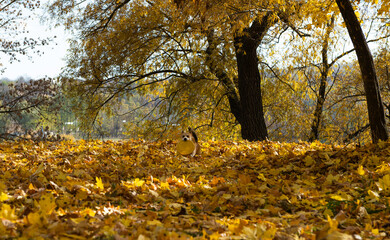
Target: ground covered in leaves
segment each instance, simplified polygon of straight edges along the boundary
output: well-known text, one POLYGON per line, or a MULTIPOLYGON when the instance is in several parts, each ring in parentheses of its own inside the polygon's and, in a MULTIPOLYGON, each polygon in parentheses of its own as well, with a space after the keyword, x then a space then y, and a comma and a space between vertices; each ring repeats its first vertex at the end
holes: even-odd
POLYGON ((177 239, 382 239, 390 238, 390 143, 383 142, 362 147, 340 146, 331 146, 318 143, 232 142, 202 142, 202 157, 189 158, 178 155, 175 150, 175 143, 171 141, 149 142, 140 140, 112 142, 91 141, 63 142, 0 142, 0 238, 5 239, 177 239))

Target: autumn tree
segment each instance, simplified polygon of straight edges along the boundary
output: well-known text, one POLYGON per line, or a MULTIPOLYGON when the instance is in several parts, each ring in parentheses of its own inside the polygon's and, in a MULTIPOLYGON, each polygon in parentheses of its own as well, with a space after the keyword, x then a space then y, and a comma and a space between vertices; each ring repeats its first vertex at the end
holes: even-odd
MULTIPOLYGON (((278 120, 266 116, 262 96, 269 93, 263 87, 267 77, 259 67, 268 60, 262 53, 264 47, 274 40, 280 39, 280 33, 290 31, 300 38, 310 36, 314 32, 329 26, 322 47, 321 81, 316 105, 312 122, 307 124, 311 127, 311 140, 318 138, 328 77, 335 62, 327 61, 332 20, 338 12, 337 3, 330 1, 313 1, 309 3, 290 3, 279 1, 254 2, 228 1, 223 3, 207 1, 133 1, 113 2, 104 0, 91 3, 74 3, 70 1, 55 1, 50 8, 52 15, 58 17, 65 25, 79 33, 78 38, 74 40, 67 68, 63 74, 69 95, 82 97, 82 104, 74 104, 82 109, 82 123, 87 127, 99 122, 100 113, 105 111, 107 116, 114 114, 131 114, 135 111, 122 112, 112 111, 123 99, 130 99, 135 92, 146 97, 136 110, 147 105, 148 110, 136 125, 137 129, 142 129, 146 132, 161 132, 171 129, 173 125, 195 125, 205 131, 211 127, 218 133, 225 132, 233 134, 240 130, 242 138, 250 140, 262 140, 268 137, 268 126, 282 126, 278 120)), ((294 89, 295 83, 287 83, 294 89)), ((272 99, 267 102, 272 104, 272 99)))
POLYGON ((379 84, 381 88, 381 91, 385 108, 385 115, 387 119, 390 119, 390 101, 389 97, 390 91, 390 66, 389 62, 390 58, 389 49, 385 48, 381 48, 376 56, 374 60, 375 62, 379 84))
MULTIPOLYGON (((344 62, 339 63, 341 59, 347 56, 355 50, 354 48, 346 50, 340 48, 340 42, 340 38, 335 35, 342 34, 340 31, 336 30, 337 18, 336 13, 332 13, 330 18, 324 27, 323 33, 320 37, 318 43, 313 45, 319 49, 318 54, 320 57, 320 63, 311 63, 309 69, 313 67, 317 69, 319 76, 314 76, 314 78, 318 78, 318 81, 314 80, 314 85, 318 83, 318 87, 312 86, 313 79, 308 79, 309 88, 314 91, 316 98, 316 102, 308 140, 311 141, 318 140, 320 135, 321 125, 327 125, 322 123, 324 113, 325 101, 332 88, 339 88, 338 85, 346 83, 345 75, 348 70, 349 72, 348 63, 344 62), (344 83, 335 83, 341 80, 344 83)), ((367 42, 375 42, 381 39, 381 37, 379 38, 372 39, 367 42)), ((334 114, 331 109, 328 114, 334 114)), ((309 74, 304 73, 305 77, 307 78, 309 74)), ((316 59, 316 57, 312 56, 312 60, 316 59)), ((358 81, 353 83, 359 85, 358 81)), ((317 37, 313 40, 316 41, 317 37)), ((344 48, 343 44, 341 44, 344 48)))
POLYGON ((329 73, 331 68, 333 64, 328 62, 328 54, 330 38, 330 35, 333 29, 335 20, 335 16, 333 14, 331 18, 326 25, 325 35, 324 35, 322 43, 321 52, 322 63, 320 66, 320 83, 317 96, 317 100, 315 110, 313 115, 314 115, 309 137, 309 141, 317 140, 319 136, 319 129, 322 117, 322 113, 325 100, 329 73))
POLYGON ((99 112, 122 97, 129 96, 135 91, 143 93, 150 98, 149 103, 155 106, 161 124, 153 129, 163 128, 179 120, 181 124, 191 124, 195 121, 196 127, 235 125, 239 124, 242 137, 249 140, 265 140, 268 135, 263 109, 261 85, 261 77, 258 66, 259 46, 269 41, 267 33, 271 29, 284 29, 289 27, 299 33, 299 28, 294 27, 294 10, 301 6, 295 3, 266 1, 262 2, 230 1, 221 2, 207 1, 97 1, 83 6, 66 1, 56 1, 51 7, 52 14, 62 19, 66 16, 65 24, 70 27, 76 27, 80 32, 80 40, 74 42, 72 54, 65 75, 69 80, 70 90, 85 96, 83 103, 90 109, 88 120, 95 120, 99 112))
MULTIPOLYGON (((58 102, 56 101, 57 89, 57 85, 52 79, 28 80, 21 79, 21 80, 14 82, 4 82, 0 84, 0 116, 4 124, 0 130, 0 138, 7 138, 23 134, 27 132, 24 122, 33 115, 41 116, 43 110, 50 109, 51 113, 58 108, 58 102)), ((29 126, 34 129, 36 127, 29 126)))
MULTIPOLYGON (((278 135, 273 135, 272 139, 297 139, 307 139, 311 140, 318 139, 322 141, 341 141, 353 138, 366 129, 366 118, 362 116, 368 114, 360 108, 366 103, 361 98, 360 77, 354 75, 354 61, 344 57, 354 51, 347 38, 348 34, 340 19, 337 4, 329 1, 316 4, 308 11, 303 11, 317 18, 308 18, 305 31, 311 36, 302 39, 290 34, 283 42, 267 52, 271 59, 275 59, 272 64, 267 63, 267 68, 272 65, 271 74, 278 72, 278 78, 288 84, 281 84, 277 87, 278 91, 271 90, 277 85, 272 85, 266 89, 271 92, 270 96, 266 95, 266 111, 274 116, 281 115, 285 117, 278 120, 279 124, 272 124, 270 130, 273 131, 276 127, 280 128, 282 122, 286 122, 283 129, 277 130, 278 135), (308 112, 314 113, 308 121, 308 112), (293 102, 294 108, 289 107, 293 102), (278 48, 282 50, 274 52, 278 48), (281 98, 287 100, 281 102, 281 98), (359 121, 355 118, 359 116, 359 121), (279 96, 278 92, 282 92, 279 96)), ((367 39, 367 43, 380 41, 389 37, 380 23, 381 16, 379 11, 383 6, 378 6, 362 1, 359 5, 360 20, 367 39)), ((266 83, 271 82, 265 79, 266 83)))
POLYGON ((373 142, 376 142, 380 140, 387 140, 388 136, 383 105, 379 89, 373 58, 362 30, 359 21, 356 16, 352 5, 349 0, 335 0, 338 6, 342 15, 355 49, 362 75, 367 103, 371 133, 373 142))

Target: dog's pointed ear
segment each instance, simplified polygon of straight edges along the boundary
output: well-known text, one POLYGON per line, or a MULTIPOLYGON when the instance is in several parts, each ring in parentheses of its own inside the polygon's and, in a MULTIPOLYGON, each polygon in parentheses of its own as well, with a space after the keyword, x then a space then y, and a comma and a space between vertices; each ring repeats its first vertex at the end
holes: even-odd
POLYGON ((185 131, 183 129, 181 133, 184 133, 185 131))
POLYGON ((189 132, 193 131, 192 130, 192 128, 190 127, 188 127, 189 132))

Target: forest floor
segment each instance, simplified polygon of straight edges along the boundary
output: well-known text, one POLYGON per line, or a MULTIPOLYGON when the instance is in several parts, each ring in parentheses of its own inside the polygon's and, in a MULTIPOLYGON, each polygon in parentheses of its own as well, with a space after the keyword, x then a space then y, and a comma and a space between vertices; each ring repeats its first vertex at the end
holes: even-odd
POLYGON ((201 142, 202 155, 193 158, 182 156, 176 153, 175 141, 148 142, 141 140, 119 141, 78 141, 58 142, 6 141, 0 144, 0 239, 220 239, 385 239, 390 237, 390 143, 369 144, 363 147, 327 145, 319 143, 236 142, 230 141, 201 142))

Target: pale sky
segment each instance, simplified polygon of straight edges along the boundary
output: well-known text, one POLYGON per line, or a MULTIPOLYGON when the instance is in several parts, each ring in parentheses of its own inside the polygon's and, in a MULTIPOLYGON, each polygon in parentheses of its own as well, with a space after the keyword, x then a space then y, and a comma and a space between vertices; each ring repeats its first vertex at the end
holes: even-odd
POLYGON ((0 78, 8 78, 13 80, 21 76, 26 77, 30 77, 34 79, 38 79, 46 76, 49 77, 57 77, 65 65, 65 58, 68 46, 67 38, 70 36, 61 27, 55 28, 50 28, 49 23, 41 23, 39 17, 32 18, 34 19, 28 20, 26 28, 29 32, 27 36, 34 38, 40 37, 42 38, 49 37, 51 38, 56 37, 48 46, 36 48, 45 53, 40 55, 30 53, 30 59, 25 56, 18 56, 19 62, 14 62, 10 64, 6 58, 2 58, 0 54, 0 62, 6 69, 2 74, 0 71, 0 78))

